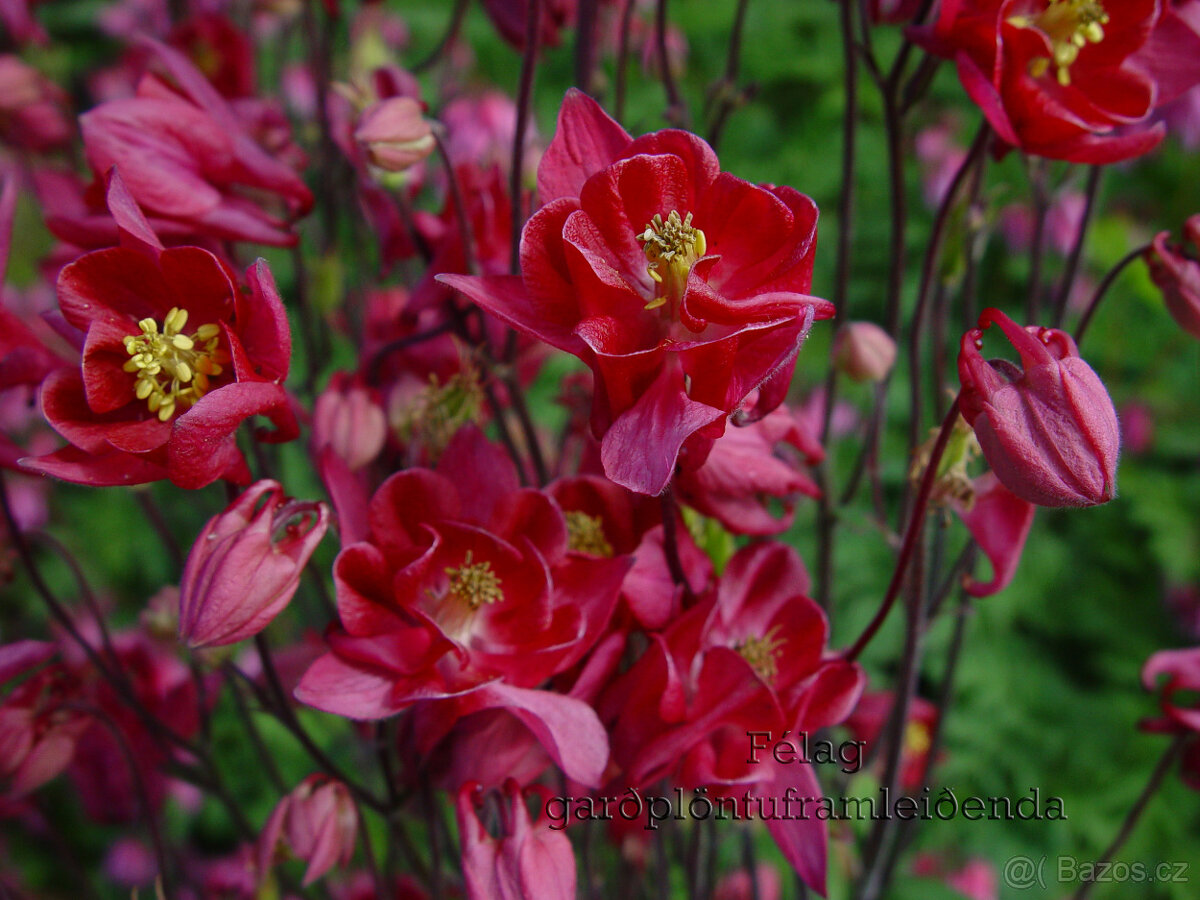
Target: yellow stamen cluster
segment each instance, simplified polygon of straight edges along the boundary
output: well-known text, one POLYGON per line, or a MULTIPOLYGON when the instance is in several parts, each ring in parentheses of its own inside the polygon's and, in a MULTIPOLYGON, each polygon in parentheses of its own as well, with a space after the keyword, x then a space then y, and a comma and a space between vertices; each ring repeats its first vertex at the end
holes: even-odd
POLYGON ((662 291, 646 305, 646 309, 655 309, 682 298, 691 267, 707 250, 706 239, 703 231, 692 226, 692 215, 689 211, 682 219, 676 210, 672 210, 664 221, 662 214, 656 214, 637 239, 641 243, 649 262, 647 269, 649 275, 662 291))
POLYGON ((165 423, 175 412, 185 410, 199 400, 208 390, 211 378, 222 374, 222 362, 228 362, 228 355, 219 349, 220 327, 215 324, 205 324, 189 335, 182 333, 188 318, 187 310, 172 308, 164 319, 161 332, 155 319, 143 318, 138 324, 142 334, 124 337, 124 346, 131 359, 124 364, 124 372, 136 373, 135 394, 139 400, 145 400, 150 411, 165 423))
POLYGON ((905 729, 903 741, 903 750, 906 755, 915 756, 920 756, 929 751, 932 745, 932 741, 929 726, 923 722, 913 720, 908 723, 905 729))
POLYGON ((734 648, 745 659, 760 677, 769 682, 778 674, 778 667, 776 661, 776 654, 786 641, 775 637, 777 629, 773 628, 763 637, 749 636, 734 648))
POLYGON ((478 610, 480 606, 499 602, 504 599, 500 578, 492 570, 490 561, 472 563, 472 552, 468 550, 462 566, 445 568, 445 572, 449 579, 449 594, 462 602, 473 611, 478 610))
POLYGON ((402 408, 393 411, 391 418, 400 439, 406 444, 415 439, 421 440, 434 458, 438 457, 452 438, 464 424, 477 420, 482 406, 484 394, 478 372, 469 361, 464 361, 462 370, 441 384, 436 374, 430 375, 429 384, 413 399, 402 408))
POLYGON ((567 511, 565 515, 568 534, 568 549, 572 551, 609 558, 613 556, 613 549, 605 535, 601 518, 579 511, 567 511))
POLYGON ((1036 28, 1049 38, 1052 46, 1052 58, 1042 57, 1030 62, 1030 75, 1037 78, 1045 74, 1054 66, 1057 80, 1062 87, 1071 84, 1069 69, 1087 43, 1100 43, 1104 38, 1104 27, 1110 20, 1103 6, 1096 0, 1050 0, 1048 7, 1039 16, 1023 15, 1010 17, 1007 22, 1022 28, 1036 28))

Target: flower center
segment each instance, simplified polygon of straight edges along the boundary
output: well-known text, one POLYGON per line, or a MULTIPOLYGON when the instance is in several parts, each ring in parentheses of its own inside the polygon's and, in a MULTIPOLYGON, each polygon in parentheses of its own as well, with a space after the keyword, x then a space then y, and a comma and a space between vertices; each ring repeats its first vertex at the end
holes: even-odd
POLYGON ((665 220, 657 213, 636 240, 643 244, 644 253, 649 261, 647 271, 658 287, 655 298, 645 305, 647 310, 656 309, 669 303, 671 311, 682 299, 691 267, 707 250, 704 231, 692 227, 692 213, 688 213, 682 219, 676 210, 672 210, 665 220))
POLYGON ((775 637, 777 628, 773 628, 763 637, 749 636, 734 648, 750 665, 753 670, 765 681, 769 682, 779 673, 776 661, 776 653, 786 642, 775 637))
POLYGON ((125 372, 136 373, 135 394, 138 400, 146 400, 149 410, 165 423, 177 411, 187 409, 207 392, 211 378, 222 373, 222 364, 229 361, 228 355, 219 349, 220 327, 215 324, 205 324, 189 335, 182 333, 188 317, 187 310, 172 308, 164 319, 161 333, 157 321, 147 317, 138 323, 141 334, 124 337, 124 347, 131 358, 122 366, 125 372))
POLYGON ((606 538, 601 518, 579 511, 567 511, 565 515, 568 534, 568 550, 608 558, 613 557, 613 548, 606 538))
POLYGON ((449 567, 444 570, 450 580, 448 593, 462 602, 473 611, 479 610, 480 605, 497 603, 504 599, 500 578, 492 570, 490 561, 472 563, 472 551, 468 551, 462 565, 455 568, 449 567))
POLYGON ((903 744, 904 753, 911 756, 918 757, 929 751, 932 743, 929 728, 925 723, 913 720, 909 722, 905 729, 903 744))
POLYGON ((1037 78, 1048 72, 1052 64, 1055 68, 1057 81, 1064 87, 1071 83, 1069 68, 1087 43, 1100 43, 1104 38, 1103 26, 1109 22, 1109 17, 1101 3, 1096 0, 1051 0, 1046 10, 1037 16, 1023 15, 1011 17, 1008 22, 1018 27, 1038 29, 1051 40, 1052 58, 1042 57, 1032 60, 1029 68, 1030 76, 1037 78))

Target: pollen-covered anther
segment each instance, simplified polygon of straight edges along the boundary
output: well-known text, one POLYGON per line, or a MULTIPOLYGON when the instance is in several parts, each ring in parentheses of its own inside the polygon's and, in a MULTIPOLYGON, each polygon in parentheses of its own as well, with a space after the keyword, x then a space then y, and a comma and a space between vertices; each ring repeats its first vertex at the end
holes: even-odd
POLYGON ((681 218, 677 210, 672 210, 664 221, 662 214, 656 214, 637 239, 641 243, 649 261, 647 272, 661 291, 644 307, 649 310, 658 308, 682 298, 691 267, 707 250, 706 239, 703 231, 692 226, 692 212, 681 218))
POLYGON ((1070 67, 1077 59, 1081 50, 1090 43, 1099 43, 1105 38, 1103 26, 1109 22, 1109 17, 1101 3, 1096 0, 1050 0, 1046 10, 1038 15, 1022 15, 1010 17, 1007 23, 1022 28, 1034 28, 1042 32, 1050 41, 1052 57, 1040 57, 1030 61, 1029 72, 1032 77, 1038 78, 1047 73, 1053 64, 1057 80, 1062 87, 1071 84, 1070 67))
POLYGON ((187 310, 172 308, 164 318, 161 331, 156 320, 148 317, 137 322, 141 333, 125 337, 123 343, 130 358, 123 366, 124 371, 136 374, 134 392, 137 399, 146 401, 149 410, 165 423, 177 412, 185 410, 199 400, 209 389, 210 379, 223 373, 222 364, 230 362, 228 355, 219 348, 221 329, 217 324, 206 323, 189 335, 182 333, 188 318, 187 310))
POLYGON ((765 636, 749 636, 734 648, 749 664, 760 677, 769 682, 778 674, 778 668, 776 660, 776 654, 786 641, 775 637, 776 629, 772 628, 765 636))
POLYGON ((568 536, 568 550, 608 558, 613 556, 613 548, 605 536, 602 519, 598 516, 593 516, 581 511, 569 511, 565 513, 568 536))
POLYGON ((467 605, 472 611, 477 610, 484 604, 500 603, 504 598, 500 578, 492 569, 490 560, 477 563, 472 563, 473 551, 468 551, 461 566, 457 567, 446 567, 445 572, 449 579, 449 594, 467 605))

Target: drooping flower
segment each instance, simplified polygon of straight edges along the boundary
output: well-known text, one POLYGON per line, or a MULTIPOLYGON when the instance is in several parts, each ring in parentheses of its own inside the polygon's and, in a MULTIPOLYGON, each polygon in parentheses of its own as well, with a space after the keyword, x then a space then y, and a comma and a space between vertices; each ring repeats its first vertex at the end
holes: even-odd
MULTIPOLYGON (((1168 311, 1180 327, 1195 337, 1200 338, 1200 264, 1194 256, 1186 254, 1182 246, 1168 243, 1171 234, 1164 231, 1157 235, 1145 255, 1152 279, 1162 292, 1163 298, 1168 311)), ((1200 213, 1189 218, 1184 227, 1184 235, 1196 252, 1200 252, 1200 213)))
POLYGON ((288 246, 297 242, 289 227, 290 219, 305 214, 312 205, 312 195, 295 171, 259 145, 231 106, 180 51, 157 42, 149 42, 172 81, 147 74, 139 85, 137 96, 104 103, 79 117, 87 160, 98 181, 104 179, 112 167, 118 166, 132 196, 152 221, 163 220, 196 236, 288 246), (272 194, 286 203, 287 216, 282 218, 268 212, 255 198, 272 194))
POLYGON ((235 443, 235 430, 248 417, 265 414, 278 428, 262 439, 291 440, 299 430, 283 385, 290 363, 290 333, 285 310, 264 260, 248 268, 249 297, 239 288, 234 273, 212 253, 196 247, 164 248, 115 173, 109 181, 108 200, 124 245, 87 254, 62 270, 58 284, 59 302, 65 321, 85 334, 81 368, 59 368, 45 379, 41 398, 44 417, 71 445, 48 455, 24 461, 27 468, 69 481, 95 485, 136 484, 167 478, 181 487, 199 488, 221 477, 248 482, 244 461, 235 443))
POLYGON ((729 430, 716 441, 707 459, 699 468, 679 473, 677 486, 680 500, 699 512, 716 519, 734 534, 767 535, 785 531, 793 521, 795 501, 799 495, 818 497, 821 490, 804 469, 824 459, 824 452, 799 415, 782 405, 758 421, 747 426, 729 430), (782 506, 783 515, 776 517, 768 505, 774 499, 782 506), (787 452, 789 446, 796 452, 787 452))
POLYGON ((22 676, 28 676, 0 700, 0 798, 20 798, 60 774, 71 762, 78 739, 92 723, 91 718, 63 704, 70 699, 74 688, 73 679, 63 667, 54 665, 37 669, 54 655, 55 645, 45 642, 28 640, 0 646, 0 687, 22 676))
POLYGON ((1145 731, 1186 736, 1181 755, 1181 776, 1186 785, 1200 791, 1200 703, 1195 699, 1200 691, 1200 647, 1158 651, 1148 659, 1142 670, 1142 681, 1146 690, 1159 690, 1162 716, 1142 721, 1139 726, 1145 731))
POLYGON ((896 343, 883 328, 871 322, 856 321, 844 324, 835 335, 832 352, 834 364, 841 372, 856 381, 879 382, 888 376, 896 360, 896 343))
POLYGON ((358 817, 354 802, 346 785, 326 775, 316 774, 308 777, 278 803, 264 827, 258 842, 258 864, 260 877, 266 878, 281 844, 291 854, 307 863, 302 885, 307 887, 337 865, 346 866, 352 857, 358 828, 358 817))
POLYGON ((363 111, 354 134, 355 139, 363 148, 372 164, 388 172, 400 172, 428 157, 436 147, 430 123, 426 120, 421 102, 409 97, 391 97, 377 102, 363 111))
POLYGON ((258 633, 288 604, 298 587, 302 571, 328 526, 328 509, 324 504, 287 501, 278 482, 263 480, 250 487, 222 513, 210 519, 190 551, 180 584, 179 637, 194 648, 232 644, 258 633))
POLYGON ((1166 128, 1146 121, 1152 112, 1200 81, 1200 35, 1164 0, 960 0, 942 3, 935 23, 910 31, 915 40, 934 54, 954 61, 966 92, 981 109, 1002 142, 1034 155, 1092 164, 1110 163, 1144 154, 1160 143, 1166 128))
POLYGON ((462 867, 467 900, 523 900, 535 897, 541 900, 572 900, 576 895, 575 858, 571 842, 564 831, 551 828, 544 815, 547 789, 530 788, 537 800, 538 816, 531 819, 521 788, 514 779, 508 779, 504 786, 507 802, 501 801, 501 835, 493 838, 480 820, 476 805, 480 786, 472 782, 465 783, 458 792, 455 804, 462 848, 462 867))
POLYGON ((961 342, 958 366, 962 387, 961 414, 974 429, 984 456, 1001 483, 1019 498, 1041 506, 1088 506, 1113 499, 1120 437, 1116 414, 1111 399, 1098 376, 1079 355, 1074 340, 1063 331, 1035 326, 1020 327, 1001 311, 989 308, 981 314, 977 328, 966 331, 961 342), (996 323, 1021 356, 1021 368, 1003 360, 985 361, 981 355, 983 331, 996 323))
POLYGON ((732 412, 737 423, 760 417, 781 403, 791 378, 793 360, 814 319, 832 316, 832 304, 809 295, 818 212, 810 199, 790 188, 754 185, 720 171, 714 152, 704 141, 683 131, 667 130, 632 139, 587 96, 572 90, 560 110, 558 130, 539 167, 539 193, 545 205, 526 224, 521 243, 521 276, 439 277, 521 331, 582 358, 596 376, 591 429, 602 440, 601 456, 607 477, 632 490, 656 495, 668 484, 682 453, 691 467, 701 463, 732 412), (755 388, 760 394, 752 411, 742 405, 755 388))
POLYGON ((969 595, 976 597, 990 596, 1004 589, 1014 578, 1036 511, 1035 506, 1013 494, 996 477, 994 473, 988 472, 972 481, 968 497, 953 499, 952 505, 990 562, 993 574, 991 581, 981 582, 969 577, 964 577, 964 588, 969 595))

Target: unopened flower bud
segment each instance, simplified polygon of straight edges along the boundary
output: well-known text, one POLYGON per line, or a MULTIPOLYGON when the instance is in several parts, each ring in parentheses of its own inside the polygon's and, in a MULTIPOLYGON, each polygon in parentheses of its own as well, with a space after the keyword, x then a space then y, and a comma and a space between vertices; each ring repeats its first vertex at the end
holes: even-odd
POLYGON ((895 362, 897 351, 895 342, 884 329, 871 322, 862 321, 847 323, 841 327, 835 336, 832 351, 834 364, 839 371, 856 381, 877 382, 887 377, 895 362))
MULTIPOLYGON (((1152 279, 1162 292, 1165 305, 1169 313, 1182 329, 1200 339, 1200 262, 1185 254, 1182 247, 1168 244, 1169 232, 1161 232, 1155 239, 1145 255, 1152 279)), ((1200 214, 1190 218, 1185 228, 1185 234, 1200 250, 1200 214)))
POLYGON ((410 97, 393 97, 378 102, 367 108, 360 118, 355 138, 365 149, 372 164, 388 172, 400 172, 429 156, 436 146, 430 123, 424 116, 421 103, 410 97))
POLYGON ((370 463, 383 448, 387 434, 387 423, 383 409, 374 399, 366 388, 350 383, 345 378, 336 377, 316 400, 313 416, 313 438, 314 450, 319 451, 327 446, 343 459, 350 471, 355 471, 370 463))
POLYGON ((1020 327, 1001 311, 990 308, 983 311, 977 328, 967 331, 962 338, 958 363, 961 384, 961 412, 975 432, 984 456, 1002 484, 1019 497, 1040 506, 1088 506, 1113 499, 1120 437, 1116 413, 1109 395, 1096 373, 1080 357, 1073 338, 1059 330, 1034 326, 1020 327), (994 324, 998 325, 1020 355, 1021 367, 1003 360, 985 361, 981 355, 983 330, 994 324))
POLYGON ((286 500, 277 481, 261 480, 246 490, 224 512, 210 519, 189 554, 180 586, 180 638, 194 648, 231 644, 257 634, 288 604, 298 586, 301 573, 328 526, 328 508, 323 504, 286 500))
POLYGON ((308 886, 338 864, 347 865, 353 853, 358 823, 354 802, 346 785, 325 775, 317 774, 308 777, 278 804, 263 829, 258 846, 259 876, 266 876, 281 845, 293 856, 308 863, 302 885, 308 886))

